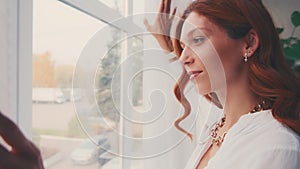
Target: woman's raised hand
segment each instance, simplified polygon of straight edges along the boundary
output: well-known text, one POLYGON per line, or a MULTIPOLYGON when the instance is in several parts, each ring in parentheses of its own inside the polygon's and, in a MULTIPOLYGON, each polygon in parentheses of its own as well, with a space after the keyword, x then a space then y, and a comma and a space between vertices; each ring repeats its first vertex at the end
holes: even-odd
POLYGON ((163 49, 168 53, 173 51, 173 49, 172 40, 170 36, 170 32, 173 20, 176 13, 177 8, 174 8, 172 12, 172 14, 170 14, 171 2, 171 0, 161 0, 161 2, 158 13, 156 17, 155 21, 153 25, 150 25, 147 19, 144 20, 144 24, 149 32, 151 33, 158 42, 162 49, 163 49))
POLYGON ((44 169, 42 161, 41 153, 37 147, 23 135, 19 128, 10 120, 6 117, 0 112, 0 135, 6 143, 10 146, 11 146, 11 151, 7 150, 4 146, 0 144, 0 169, 44 169))

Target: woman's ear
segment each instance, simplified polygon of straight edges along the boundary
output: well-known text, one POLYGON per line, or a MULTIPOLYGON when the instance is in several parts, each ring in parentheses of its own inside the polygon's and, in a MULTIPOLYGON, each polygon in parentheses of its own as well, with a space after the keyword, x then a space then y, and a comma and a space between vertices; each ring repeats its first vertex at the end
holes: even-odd
POLYGON ((244 54, 247 53, 247 56, 250 57, 253 55, 259 46, 259 38, 257 32, 253 29, 251 29, 247 34, 244 39, 246 43, 245 44, 245 48, 244 46, 243 52, 244 54))

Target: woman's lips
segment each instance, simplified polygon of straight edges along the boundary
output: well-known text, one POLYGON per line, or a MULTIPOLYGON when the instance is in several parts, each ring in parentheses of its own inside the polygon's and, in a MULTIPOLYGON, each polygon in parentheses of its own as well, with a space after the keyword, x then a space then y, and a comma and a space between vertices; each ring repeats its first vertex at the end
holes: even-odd
POLYGON ((190 80, 193 80, 199 76, 203 71, 199 70, 200 71, 191 71, 188 73, 190 76, 190 80))

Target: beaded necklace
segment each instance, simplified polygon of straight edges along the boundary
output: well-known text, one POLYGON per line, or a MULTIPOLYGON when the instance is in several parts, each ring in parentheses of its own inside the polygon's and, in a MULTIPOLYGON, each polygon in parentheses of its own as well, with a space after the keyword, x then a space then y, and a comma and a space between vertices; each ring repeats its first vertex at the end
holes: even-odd
MULTIPOLYGON (((225 123, 226 119, 226 116, 225 116, 221 118, 219 122, 217 122, 211 130, 211 131, 210 135, 212 140, 211 143, 214 144, 218 145, 218 146, 222 144, 227 133, 227 131, 225 132, 224 133, 222 136, 218 136, 218 133, 219 129, 223 127, 225 123)), ((266 105, 265 101, 263 101, 259 103, 248 113, 253 113, 265 110, 266 105)))

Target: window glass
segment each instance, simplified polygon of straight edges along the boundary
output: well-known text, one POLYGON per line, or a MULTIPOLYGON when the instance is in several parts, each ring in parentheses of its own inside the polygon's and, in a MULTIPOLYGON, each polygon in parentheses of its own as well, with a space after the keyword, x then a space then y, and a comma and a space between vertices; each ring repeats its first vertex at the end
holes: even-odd
POLYGON ((120 14, 123 15, 125 14, 125 5, 127 1, 128 0, 97 0, 99 1, 111 8, 117 10, 115 11, 119 11, 120 14))
MULTIPOLYGON (((117 112, 113 110, 112 97, 108 94, 113 74, 116 80, 120 80, 120 75, 116 74, 114 70, 119 65, 122 55, 122 44, 116 44, 116 39, 123 37, 123 32, 89 16, 77 10, 58 1, 38 0, 34 0, 33 27, 33 55, 32 60, 33 64, 32 71, 33 75, 32 88, 32 123, 33 141, 41 150, 44 162, 46 168, 56 169, 93 168, 101 168, 105 166, 117 156, 107 152, 112 152, 118 155, 119 147, 119 117, 117 112), (90 71, 91 65, 82 66, 81 59, 86 51, 95 54, 99 53, 96 59, 92 60, 87 60, 91 63, 96 62, 97 68, 92 72, 90 71), (101 43, 96 46, 98 50, 89 51, 89 44, 97 34, 106 26, 105 36, 101 38, 101 43), (91 93, 81 82, 87 82, 84 80, 92 76, 94 89, 91 93), (100 55, 101 51, 108 51, 106 56, 100 55), (99 114, 99 108, 105 113, 99 114), (80 83, 76 83, 79 79, 80 83)), ((117 89, 115 100, 117 105, 120 99, 118 95, 119 91, 117 89)))

